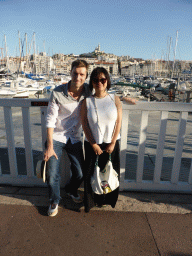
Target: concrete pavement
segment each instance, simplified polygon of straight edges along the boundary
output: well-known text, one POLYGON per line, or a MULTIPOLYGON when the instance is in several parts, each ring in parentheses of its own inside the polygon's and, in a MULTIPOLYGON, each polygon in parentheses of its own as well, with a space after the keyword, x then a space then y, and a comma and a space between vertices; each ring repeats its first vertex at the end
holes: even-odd
MULTIPOLYGON (((76 204, 67 196, 63 190, 61 192, 62 198, 58 215, 52 218, 47 216, 48 197, 47 196, 47 188, 28 188, 22 187, 0 186, 0 255, 5 256, 10 255, 14 256, 35 255, 60 255, 71 256, 75 255, 82 256, 96 255, 147 256, 159 255, 176 256, 192 256, 192 195, 180 194, 166 194, 130 192, 121 192, 119 198, 116 208, 112 209, 110 206, 103 208, 93 208, 89 213, 85 213, 83 209, 83 204, 76 204)), ((80 194, 83 195, 83 189, 80 189, 80 194)))
MULTIPOLYGON (((109 206, 103 208, 102 207, 102 211, 112 211, 135 212, 146 212, 169 213, 174 213, 183 214, 192 213, 192 194, 179 194, 157 193, 135 192, 120 192, 119 198, 117 203, 115 209, 113 209, 109 206)), ((8 186, 0 186, 0 204, 16 205, 37 206, 48 206, 48 192, 47 187, 26 187, 8 186)), ((72 203, 72 202, 63 189, 61 189, 61 196, 62 198, 61 203, 66 208, 71 207, 73 208, 77 205, 72 203)), ((79 190, 80 195, 83 197, 83 189, 82 186, 79 190)), ((78 208, 83 211, 83 204, 80 204, 78 208)), ((92 210, 101 210, 101 209, 96 207, 92 210)))

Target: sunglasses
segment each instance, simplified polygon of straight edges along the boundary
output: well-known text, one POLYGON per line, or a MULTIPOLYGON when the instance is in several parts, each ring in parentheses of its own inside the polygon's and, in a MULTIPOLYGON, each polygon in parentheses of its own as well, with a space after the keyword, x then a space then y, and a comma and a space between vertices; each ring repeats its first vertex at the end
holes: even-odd
POLYGON ((100 78, 102 79, 94 78, 93 81, 95 83, 97 83, 102 82, 100 83, 105 84, 107 80, 106 78, 100 78))

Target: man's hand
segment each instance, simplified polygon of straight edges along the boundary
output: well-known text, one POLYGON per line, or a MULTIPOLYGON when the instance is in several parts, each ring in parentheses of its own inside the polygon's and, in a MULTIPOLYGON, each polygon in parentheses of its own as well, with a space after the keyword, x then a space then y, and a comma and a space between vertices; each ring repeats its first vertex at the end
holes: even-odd
POLYGON ((95 144, 93 144, 92 147, 96 155, 101 155, 103 152, 100 147, 99 145, 95 144))
POLYGON ((55 156, 55 157, 58 161, 58 158, 54 150, 53 151, 53 147, 49 147, 45 150, 44 155, 44 160, 47 161, 48 161, 51 156, 55 156))

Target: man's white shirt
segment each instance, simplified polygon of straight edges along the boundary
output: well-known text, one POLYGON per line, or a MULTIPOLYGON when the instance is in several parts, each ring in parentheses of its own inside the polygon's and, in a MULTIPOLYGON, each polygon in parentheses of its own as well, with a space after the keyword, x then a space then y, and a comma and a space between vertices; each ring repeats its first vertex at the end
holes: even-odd
POLYGON ((67 84, 63 84, 55 88, 52 93, 49 102, 47 110, 46 125, 47 128, 54 128, 53 136, 53 140, 55 140, 63 143, 67 143, 68 139, 70 138, 72 144, 82 140, 82 131, 80 113, 81 105, 84 98, 92 94, 89 89, 88 84, 84 84, 84 89, 82 94, 79 100, 75 100, 72 96, 68 94, 68 87, 69 83, 67 84))

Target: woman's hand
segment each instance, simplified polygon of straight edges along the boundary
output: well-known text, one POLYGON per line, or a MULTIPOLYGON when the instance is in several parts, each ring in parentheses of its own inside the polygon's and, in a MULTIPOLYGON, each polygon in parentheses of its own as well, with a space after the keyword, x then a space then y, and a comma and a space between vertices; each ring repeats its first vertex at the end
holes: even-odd
POLYGON ((101 155, 103 152, 98 144, 93 144, 92 147, 96 155, 101 155))
POLYGON ((105 149, 106 152, 110 154, 113 152, 115 145, 115 144, 116 143, 112 142, 108 145, 107 146, 105 149))
POLYGON ((48 161, 51 156, 55 156, 55 157, 58 161, 58 158, 54 150, 53 151, 53 147, 49 147, 45 150, 44 155, 44 160, 47 161, 48 161))
POLYGON ((133 98, 125 97, 126 96, 122 97, 122 100, 130 104, 135 104, 139 101, 133 98))

